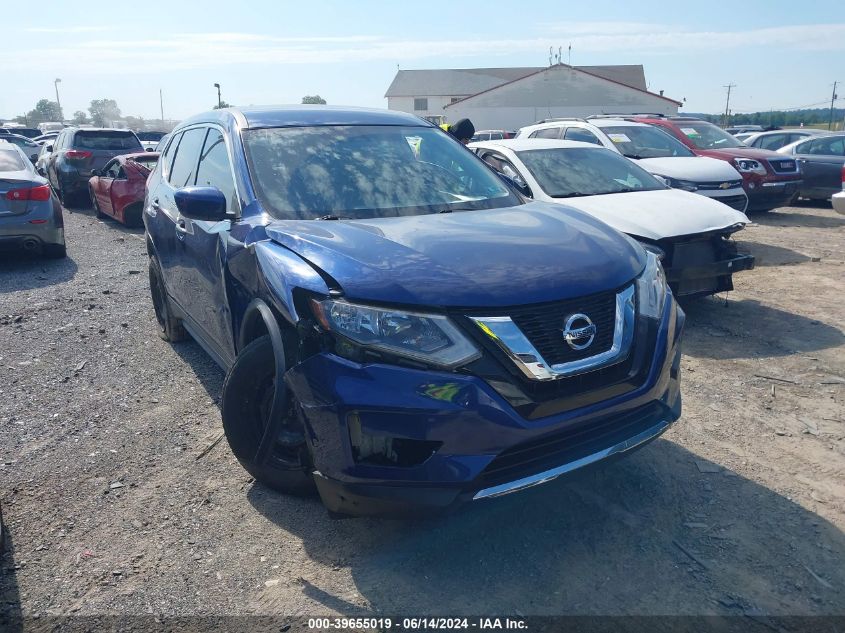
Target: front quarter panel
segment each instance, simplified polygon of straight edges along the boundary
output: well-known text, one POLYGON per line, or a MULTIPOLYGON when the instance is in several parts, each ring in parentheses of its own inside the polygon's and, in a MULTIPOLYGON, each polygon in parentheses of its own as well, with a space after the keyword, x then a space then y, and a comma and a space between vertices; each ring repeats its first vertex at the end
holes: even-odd
POLYGON ((329 289, 322 277, 306 261, 290 250, 271 241, 262 241, 255 245, 257 271, 261 284, 267 288, 271 296, 269 298, 272 304, 289 323, 294 324, 302 318, 298 313, 295 305, 294 290, 298 288, 323 296, 328 295, 329 289))

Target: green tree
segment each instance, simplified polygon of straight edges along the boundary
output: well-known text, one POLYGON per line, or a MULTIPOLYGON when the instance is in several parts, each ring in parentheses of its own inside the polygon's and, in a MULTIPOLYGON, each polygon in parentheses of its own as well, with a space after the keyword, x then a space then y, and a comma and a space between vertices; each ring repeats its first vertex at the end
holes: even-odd
POLYGON ((110 122, 121 118, 121 112, 115 100, 114 99, 100 99, 92 100, 88 109, 93 123, 98 126, 104 126, 110 122))
POLYGON ((302 104, 315 104, 324 105, 328 102, 318 95, 307 95, 302 98, 302 104))
POLYGON ((83 111, 78 110, 74 112, 72 122, 77 125, 82 124, 87 124, 89 121, 87 114, 83 111))
POLYGON ((50 121, 57 121, 61 122, 63 118, 62 110, 57 102, 46 99, 40 99, 37 103, 34 109, 28 112, 24 118, 26 123, 30 125, 36 125, 43 122, 50 121))
POLYGON ((217 105, 213 106, 213 109, 220 109, 232 107, 228 102, 220 100, 222 101, 217 105))

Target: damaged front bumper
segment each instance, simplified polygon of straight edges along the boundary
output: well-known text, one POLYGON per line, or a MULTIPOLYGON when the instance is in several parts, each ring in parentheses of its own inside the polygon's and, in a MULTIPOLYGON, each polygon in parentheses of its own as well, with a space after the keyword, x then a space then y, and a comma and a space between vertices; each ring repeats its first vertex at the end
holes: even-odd
POLYGON ((330 353, 319 353, 290 369, 284 379, 299 402, 314 463, 314 478, 323 501, 330 512, 348 515, 410 516, 443 512, 473 500, 499 496, 548 481, 576 469, 624 454, 661 435, 682 413, 679 379, 680 338, 685 316, 674 301, 668 301, 643 383, 614 397, 584 406, 575 406, 541 418, 527 420, 500 393, 478 376, 375 363, 363 365, 330 353))
POLYGON ((666 276, 675 296, 682 297, 714 293, 733 290, 733 284, 732 275, 740 271, 754 269, 755 259, 752 255, 738 254, 732 258, 701 265, 685 266, 681 268, 669 267, 666 271, 666 276))

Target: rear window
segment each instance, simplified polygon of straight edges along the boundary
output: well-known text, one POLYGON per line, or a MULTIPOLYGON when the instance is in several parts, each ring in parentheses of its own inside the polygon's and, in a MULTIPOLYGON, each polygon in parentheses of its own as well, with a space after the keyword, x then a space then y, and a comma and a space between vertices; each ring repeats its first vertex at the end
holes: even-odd
POLYGON ((135 150, 142 151, 143 149, 136 136, 132 132, 114 131, 80 131, 75 134, 73 143, 73 147, 77 149, 92 150, 120 150, 133 151, 135 150))
POLYGON ((159 141, 165 136, 165 132, 137 132, 136 135, 141 141, 159 141))
POLYGON ((17 151, 4 149, 0 148, 0 172, 7 171, 20 171, 26 169, 26 165, 17 151))
POLYGON ((137 157, 131 160, 138 164, 151 171, 154 169, 158 161, 158 156, 156 155, 146 157, 137 157))

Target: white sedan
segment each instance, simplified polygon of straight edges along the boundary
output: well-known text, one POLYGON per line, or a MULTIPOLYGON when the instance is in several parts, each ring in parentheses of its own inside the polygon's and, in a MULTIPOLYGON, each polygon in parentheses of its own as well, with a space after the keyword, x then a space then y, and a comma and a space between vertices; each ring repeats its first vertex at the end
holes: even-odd
POLYGON ((711 198, 668 187, 632 161, 617 153, 590 143, 558 140, 514 139, 471 143, 468 147, 527 196, 539 200, 567 205, 594 216, 620 231, 636 239, 646 248, 662 256, 668 280, 676 296, 706 295, 733 289, 732 273, 753 268, 754 257, 739 253, 731 236, 750 222, 745 214, 711 198))

